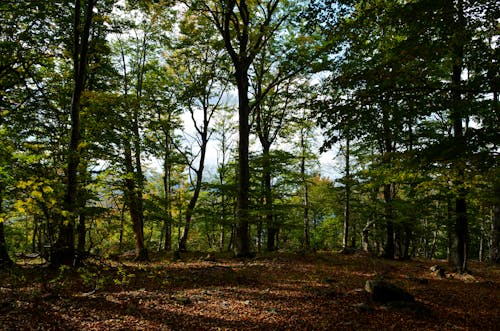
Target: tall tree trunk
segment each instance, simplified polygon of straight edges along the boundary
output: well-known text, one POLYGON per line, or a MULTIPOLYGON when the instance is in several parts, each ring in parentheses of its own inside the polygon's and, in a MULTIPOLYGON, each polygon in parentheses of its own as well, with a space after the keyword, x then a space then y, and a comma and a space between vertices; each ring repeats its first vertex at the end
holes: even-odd
MULTIPOLYGON (((165 203, 166 217, 164 220, 164 248, 167 252, 172 250, 172 213, 171 208, 172 204, 171 187, 171 171, 172 167, 171 158, 171 141, 170 136, 171 132, 171 112, 168 115, 167 121, 162 127, 163 133, 165 137, 164 144, 164 152, 163 175, 163 182, 165 198, 165 203)), ((159 119, 161 122, 161 116, 162 115, 158 114, 159 119)))
POLYGON ((304 237, 303 248, 306 250, 310 250, 310 230, 309 207, 309 200, 308 181, 306 177, 306 170, 305 166, 306 156, 306 148, 305 135, 304 130, 301 130, 301 163, 300 168, 301 166, 301 177, 303 185, 304 192, 303 201, 303 229, 304 237))
POLYGON ((171 198, 170 175, 170 164, 165 163, 168 161, 165 161, 164 170, 164 174, 163 179, 165 195, 165 207, 167 215, 164 221, 164 248, 166 252, 171 251, 172 247, 172 223, 171 202, 171 198))
POLYGON ((496 180, 494 184, 494 203, 492 207, 492 212, 491 235, 491 243, 489 253, 489 258, 492 263, 500 263, 500 181, 496 180))
POLYGON ((385 208, 386 230, 386 240, 384 248, 384 252, 383 256, 389 259, 393 259, 395 254, 394 229, 393 215, 392 204, 392 184, 384 184, 384 191, 385 208))
MULTIPOLYGON (((466 192, 464 186, 465 169, 462 163, 464 160, 460 157, 464 152, 466 148, 466 143, 463 131, 462 119, 463 119, 461 80, 463 57, 463 35, 460 31, 455 34, 453 49, 453 56, 454 54, 451 82, 452 90, 452 106, 451 115, 453 122, 453 127, 455 146, 457 151, 458 159, 455 166, 457 167, 457 177, 455 183, 458 189, 455 199, 455 213, 454 236, 453 261, 452 262, 453 268, 460 272, 465 272, 467 268, 467 253, 468 245, 467 241, 468 229, 467 206, 466 201, 466 192)), ((464 29, 464 19, 463 4, 462 0, 458 0, 456 18, 460 30, 464 29)))
POLYGON ((125 179, 125 192, 126 200, 132 222, 135 239, 135 252, 136 260, 148 260, 148 255, 144 240, 144 235, 142 219, 141 219, 136 190, 136 186, 134 174, 134 169, 132 159, 132 153, 130 143, 127 139, 124 143, 124 149, 125 153, 124 158, 125 166, 127 173, 125 179))
MULTIPOLYGON (((201 102, 203 111, 203 123, 200 127, 194 123, 199 139, 200 156, 197 168, 194 168, 190 163, 191 170, 194 171, 196 177, 193 194, 186 209, 184 230, 179 242, 179 251, 183 252, 187 251, 187 241, 193 214, 202 188, 203 178, 208 141, 209 141, 209 130, 210 120, 215 109, 215 106, 211 111, 208 102, 210 95, 203 95, 201 102)), ((194 110, 190 109, 192 117, 194 120, 194 110)))
POLYGON ((237 214, 238 222, 236 227, 235 246, 235 255, 238 257, 247 257, 251 256, 249 225, 249 192, 250 182, 249 159, 249 113, 250 111, 248 93, 249 86, 248 77, 248 67, 246 64, 240 65, 236 69, 235 77, 237 82, 239 103, 239 121, 238 170, 237 214))
MULTIPOLYGON (((141 149, 140 141, 141 139, 139 129, 137 109, 134 109, 133 130, 133 138, 134 160, 135 168, 132 173, 134 175, 135 187, 135 191, 134 191, 137 209, 138 222, 141 228, 141 232, 145 231, 144 230, 144 200, 143 196, 144 188, 144 176, 142 168, 141 153, 142 147, 141 149)), ((137 259, 142 260, 147 259, 147 252, 143 251, 140 256, 136 256, 137 259)))
POLYGON ((51 253, 51 266, 58 266, 62 264, 67 265, 74 265, 75 253, 75 238, 74 229, 75 223, 76 201, 78 185, 78 168, 80 160, 80 154, 79 147, 81 139, 80 126, 81 97, 85 88, 85 83, 87 72, 87 62, 88 56, 90 27, 93 15, 94 0, 89 0, 86 2, 85 19, 83 31, 81 31, 80 15, 81 13, 81 0, 75 0, 73 31, 73 78, 74 84, 71 105, 71 135, 68 153, 67 180, 64 198, 64 208, 68 214, 61 221, 59 227, 59 234, 51 253))
POLYGON ((345 191, 344 214, 344 218, 343 241, 343 250, 346 250, 348 246, 349 235, 350 215, 350 203, 351 193, 350 170, 350 142, 349 137, 346 138, 345 159, 345 191))
POLYGON ((452 201, 450 197, 447 197, 447 212, 446 216, 447 224, 446 222, 447 240, 447 260, 450 265, 452 260, 453 242, 453 206, 452 201))
POLYGON ((204 166, 203 165, 205 157, 205 150, 201 152, 200 163, 200 168, 196 172, 196 183, 194 189, 193 195, 190 200, 186 210, 185 217, 184 228, 182 236, 179 241, 179 252, 187 252, 187 241, 191 222, 195 207, 201 191, 202 183, 202 175, 204 166))
MULTIPOLYGON (((392 201, 393 199, 394 183, 385 183, 383 187, 385 223, 386 223, 386 238, 383 256, 389 259, 393 259, 395 255, 394 226, 394 219, 392 201)), ((392 152, 394 151, 393 144, 393 135, 391 129, 391 119, 389 111, 390 109, 388 104, 386 104, 387 100, 384 100, 382 106, 382 120, 384 136, 383 139, 382 158, 382 162, 385 167, 391 167, 392 163, 392 152)))
POLYGON ((361 244, 362 248, 364 252, 370 252, 369 235, 369 229, 374 223, 374 221, 372 220, 368 220, 364 227, 362 231, 361 244))
MULTIPOLYGON (((144 179, 141 162, 141 153, 138 111, 138 105, 129 105, 129 93, 127 63, 122 42, 120 41, 121 58, 124 78, 124 111, 132 114, 128 117, 132 123, 132 128, 129 136, 127 135, 123 138, 124 158, 124 162, 126 173, 125 180, 125 202, 128 208, 132 222, 135 240, 135 259, 141 261, 148 260, 148 252, 145 246, 144 239, 143 193, 144 179), (132 145, 134 148, 132 156, 132 145)), ((145 52, 143 44, 137 76, 136 95, 137 102, 139 103, 142 96, 142 79, 144 74, 145 52)), ((146 36, 144 36, 143 43, 145 43, 146 36)))
POLYGON ((265 215, 267 230, 267 251, 276 251, 276 246, 275 239, 277 231, 276 225, 274 221, 273 212, 272 190, 271 177, 271 163, 270 148, 270 144, 260 140, 263 148, 263 170, 264 196, 264 201, 265 215))

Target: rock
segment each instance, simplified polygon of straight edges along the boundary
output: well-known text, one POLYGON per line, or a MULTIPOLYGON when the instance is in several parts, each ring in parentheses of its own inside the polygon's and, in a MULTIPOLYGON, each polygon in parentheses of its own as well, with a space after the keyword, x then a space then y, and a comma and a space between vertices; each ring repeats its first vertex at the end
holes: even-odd
POLYGON ((382 280, 368 280, 365 285, 365 290, 371 294, 371 299, 376 302, 385 303, 393 301, 414 302, 415 300, 413 295, 402 289, 394 285, 389 283, 382 280))

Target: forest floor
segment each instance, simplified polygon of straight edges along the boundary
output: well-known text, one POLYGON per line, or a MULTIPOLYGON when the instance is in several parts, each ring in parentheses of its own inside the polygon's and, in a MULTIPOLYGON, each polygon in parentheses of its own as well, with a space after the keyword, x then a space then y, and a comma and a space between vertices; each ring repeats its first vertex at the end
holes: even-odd
POLYGON ((190 254, 175 262, 157 257, 148 263, 101 261, 95 261, 76 271, 66 269, 54 270, 30 264, 20 264, 9 270, 0 272, 0 330, 500 330, 500 267, 479 263, 470 263, 471 274, 463 276, 447 272, 442 276, 430 271, 430 266, 439 265, 447 270, 446 261, 388 261, 360 254, 346 255, 330 253, 305 254, 278 253, 247 260, 241 260, 203 254, 190 254), (398 308, 373 302, 364 288, 366 280, 381 278, 413 294, 420 309, 398 308))

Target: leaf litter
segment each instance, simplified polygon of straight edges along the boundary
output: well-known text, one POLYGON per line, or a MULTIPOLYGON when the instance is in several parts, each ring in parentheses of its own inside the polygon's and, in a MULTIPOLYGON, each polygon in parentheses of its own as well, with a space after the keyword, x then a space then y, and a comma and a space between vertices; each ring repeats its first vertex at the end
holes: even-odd
POLYGON ((482 263, 471 263, 472 275, 458 275, 448 272, 445 277, 438 277, 429 270, 436 263, 446 270, 446 261, 387 261, 360 254, 348 255, 329 253, 304 254, 276 253, 245 260, 220 257, 211 262, 194 258, 173 262, 158 257, 149 263, 121 262, 106 262, 106 268, 96 261, 77 271, 66 270, 62 277, 59 271, 37 266, 19 266, 7 271, 0 271, 0 330, 496 330, 500 324, 500 268, 482 263), (372 279, 383 279, 400 287, 414 295, 417 303, 425 308, 424 313, 398 308, 398 305, 382 305, 372 301, 363 289, 366 281, 372 279))

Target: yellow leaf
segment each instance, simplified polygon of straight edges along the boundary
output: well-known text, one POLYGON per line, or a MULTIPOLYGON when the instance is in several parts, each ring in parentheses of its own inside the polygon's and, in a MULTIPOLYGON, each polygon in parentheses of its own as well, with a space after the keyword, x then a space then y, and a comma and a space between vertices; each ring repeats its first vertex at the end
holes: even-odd
POLYGON ((34 191, 31 192, 31 194, 34 198, 42 200, 40 199, 43 199, 43 196, 41 192, 39 191, 34 190, 34 191))
POLYGON ((49 194, 47 193, 52 193, 53 191, 52 187, 48 186, 45 186, 42 188, 43 192, 49 194))

